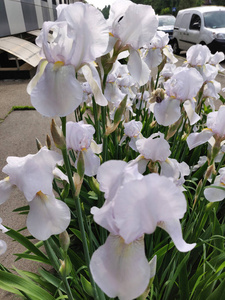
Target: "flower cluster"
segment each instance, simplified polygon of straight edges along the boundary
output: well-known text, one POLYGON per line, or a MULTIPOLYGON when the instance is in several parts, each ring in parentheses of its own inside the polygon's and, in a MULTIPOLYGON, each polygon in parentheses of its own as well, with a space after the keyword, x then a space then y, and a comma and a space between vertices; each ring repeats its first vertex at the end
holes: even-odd
MULTIPOLYGON (((91 5, 79 2, 57 6, 57 18, 55 22, 45 22, 40 35, 36 41, 42 56, 35 77, 30 81, 27 90, 30 95, 32 104, 40 114, 51 118, 60 117, 62 122, 61 127, 52 121, 52 137, 58 150, 54 151, 44 146, 35 154, 30 154, 24 157, 7 157, 7 164, 2 171, 8 176, 0 182, 0 205, 8 199, 13 185, 22 191, 29 205, 27 228, 33 237, 45 241, 53 235, 63 234, 66 230, 82 239, 84 254, 95 297, 98 293, 95 283, 110 297, 126 300, 137 298, 147 292, 156 272, 156 257, 154 251, 150 252, 156 245, 149 245, 144 241, 162 228, 171 238, 167 244, 181 252, 188 252, 196 246, 198 236, 183 238, 182 221, 189 209, 189 204, 203 198, 213 202, 220 201, 225 197, 224 186, 223 150, 218 170, 216 166, 225 140, 224 120, 225 106, 215 110, 215 103, 219 96, 221 86, 215 79, 219 71, 223 71, 219 65, 224 58, 223 53, 211 54, 207 46, 199 45, 192 46, 187 52, 187 61, 178 67, 167 34, 157 31, 158 18, 151 6, 136 4, 128 0, 117 0, 111 5, 109 19, 105 19, 101 12, 91 5), (186 178, 205 164, 207 171, 197 185, 196 191, 189 200, 191 187, 186 178), (199 158, 191 150, 209 141, 207 157, 202 164, 196 165, 199 158), (66 122, 66 117, 75 111, 75 121, 66 122)), ((68 241, 59 272, 64 280, 70 273, 75 276, 67 255, 68 241)), ((0 240, 0 255, 6 251, 6 243, 0 240)), ((8 229, 0 225, 3 233, 8 229)), ((62 288, 69 286, 65 280, 62 288)))

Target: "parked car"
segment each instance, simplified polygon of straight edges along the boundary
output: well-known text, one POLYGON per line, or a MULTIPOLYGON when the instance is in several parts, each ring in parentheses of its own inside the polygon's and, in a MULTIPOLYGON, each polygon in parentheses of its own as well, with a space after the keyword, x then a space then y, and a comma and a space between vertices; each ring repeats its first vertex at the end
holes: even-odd
POLYGON ((173 33, 174 24, 176 19, 173 15, 159 15, 158 18, 159 22, 157 31, 158 30, 161 31, 165 31, 163 32, 168 33, 170 41, 172 39, 173 33))
POLYGON ((225 54, 225 6, 202 6, 198 7, 180 10, 177 15, 174 27, 172 43, 174 53, 178 55, 181 50, 188 50, 188 48, 195 44, 200 44, 207 45, 213 54, 217 51, 223 51, 225 54))

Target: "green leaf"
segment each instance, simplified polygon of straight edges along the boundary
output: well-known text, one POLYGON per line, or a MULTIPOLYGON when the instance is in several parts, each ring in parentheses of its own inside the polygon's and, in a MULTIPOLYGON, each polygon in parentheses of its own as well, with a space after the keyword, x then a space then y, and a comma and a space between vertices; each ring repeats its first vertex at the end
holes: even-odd
POLYGON ((1 288, 3 288, 10 284, 10 285, 13 289, 17 289, 23 292, 33 299, 43 299, 54 300, 54 297, 45 290, 40 287, 29 280, 29 281, 14 274, 5 272, 4 271, 0 271, 0 284, 1 288))
POLYGON ((178 276, 184 267, 188 266, 186 265, 189 257, 190 256, 190 252, 186 253, 188 254, 185 254, 184 258, 182 260, 179 264, 177 264, 175 273, 173 275, 165 291, 164 297, 165 297, 166 300, 167 298, 170 293, 170 291, 171 291, 174 284, 178 276))
POLYGON ((63 282, 60 279, 49 272, 43 269, 39 269, 38 271, 41 276, 48 282, 58 289, 59 289, 65 293, 67 292, 65 291, 63 282))
POLYGON ((51 243, 51 238, 46 241, 44 241, 44 245, 49 258, 52 265, 55 269, 56 270, 58 271, 60 266, 60 264, 59 259, 54 251, 52 246, 51 243))
POLYGON ((196 281, 194 286, 192 290, 190 298, 192 297, 198 285, 202 278, 205 274, 206 273, 204 273, 200 275, 196 281))
POLYGON ((223 300, 224 298, 225 284, 225 280, 223 280, 219 286, 214 290, 206 300, 223 300))
POLYGON ((115 113, 114 118, 114 124, 118 124, 120 121, 122 117, 122 116, 124 113, 126 106, 127 98, 127 94, 120 103, 115 113))
POLYGON ((221 271, 224 267, 225 269, 225 262, 223 262, 218 268, 216 271, 217 274, 220 270, 221 271))
POLYGON ((80 275, 82 286, 84 290, 89 296, 94 297, 94 292, 91 284, 82 274, 80 275))
POLYGON ((18 232, 12 229, 10 229, 10 230, 6 232, 6 234, 18 242, 33 253, 40 257, 49 262, 49 261, 46 255, 42 252, 28 239, 18 232))
MULTIPOLYGON (((70 228, 70 229, 81 242, 82 242, 81 232, 79 230, 72 228, 70 228)), ((89 240, 87 234, 86 235, 88 246, 89 248, 89 240)))
MULTIPOLYGON (((21 292, 17 289, 13 288, 10 282, 9 283, 5 283, 1 282, 1 285, 0 288, 5 291, 21 296, 22 296, 21 292)), ((1 278, 0 280, 1 281, 1 278)))
POLYGON ((28 205, 26 206, 20 207, 16 209, 13 210, 13 212, 18 212, 25 211, 29 211, 29 206, 28 205))
POLYGON ((39 256, 32 255, 21 253, 17 253, 19 254, 13 254, 18 257, 16 260, 16 261, 21 258, 23 258, 34 261, 42 263, 49 264, 51 265, 50 261, 48 260, 50 259, 46 259, 39 256))
POLYGON ((16 269, 15 269, 20 276, 21 274, 21 277, 25 276, 31 279, 47 290, 52 293, 55 293, 55 287, 50 283, 44 279, 39 275, 35 273, 27 271, 23 271, 16 269))

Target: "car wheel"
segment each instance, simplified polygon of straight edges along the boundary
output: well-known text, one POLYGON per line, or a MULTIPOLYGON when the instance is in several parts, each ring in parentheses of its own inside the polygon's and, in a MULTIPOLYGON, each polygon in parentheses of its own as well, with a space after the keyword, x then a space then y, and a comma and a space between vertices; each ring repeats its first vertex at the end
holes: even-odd
POLYGON ((175 40, 177 39, 173 40, 172 46, 173 50, 173 53, 178 55, 180 52, 180 51, 177 40, 175 40))

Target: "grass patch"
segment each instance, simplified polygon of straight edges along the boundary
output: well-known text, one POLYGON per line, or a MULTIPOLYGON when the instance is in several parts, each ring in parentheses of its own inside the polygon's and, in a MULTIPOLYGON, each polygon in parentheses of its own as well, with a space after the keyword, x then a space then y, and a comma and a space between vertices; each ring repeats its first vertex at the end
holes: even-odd
POLYGON ((10 114, 14 111, 27 111, 34 110, 36 109, 32 106, 12 106, 12 107, 5 117, 0 119, 0 123, 2 123, 9 115, 10 114))

